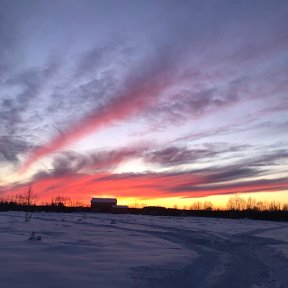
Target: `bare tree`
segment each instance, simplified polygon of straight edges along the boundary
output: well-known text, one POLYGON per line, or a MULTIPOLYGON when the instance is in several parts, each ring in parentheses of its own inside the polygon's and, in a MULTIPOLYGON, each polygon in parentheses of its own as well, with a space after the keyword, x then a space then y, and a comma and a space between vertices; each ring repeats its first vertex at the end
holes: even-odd
POLYGON ((227 208, 230 210, 236 210, 240 211, 245 210, 246 204, 246 200, 241 197, 237 195, 234 196, 229 198, 228 202, 227 203, 227 208))
POLYGON ((212 202, 208 201, 205 201, 203 205, 203 209, 206 210, 211 210, 209 211, 213 210, 213 206, 212 202))
POLYGON ((29 222, 30 221, 33 214, 33 212, 31 208, 32 204, 33 192, 31 185, 28 190, 24 196, 25 197, 26 207, 25 218, 25 222, 29 222))
POLYGON ((253 198, 249 197, 247 200, 246 205, 246 210, 255 210, 257 209, 256 200, 253 198))
POLYGON ((269 211, 280 211, 281 209, 281 205, 280 203, 275 201, 271 201, 269 204, 269 211))
POLYGON ((72 202, 70 198, 68 197, 61 196, 57 196, 57 197, 52 199, 52 204, 59 205, 59 204, 65 206, 72 206, 72 202))
POLYGON ((203 205, 202 202, 198 201, 196 202, 195 202, 191 205, 190 209, 193 210, 202 210, 203 209, 203 205))

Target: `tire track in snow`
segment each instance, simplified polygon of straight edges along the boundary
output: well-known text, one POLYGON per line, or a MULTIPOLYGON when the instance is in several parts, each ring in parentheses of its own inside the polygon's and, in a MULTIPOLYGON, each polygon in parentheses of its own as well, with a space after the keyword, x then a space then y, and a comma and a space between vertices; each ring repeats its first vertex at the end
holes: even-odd
MULTIPOLYGON (((202 230, 194 231, 171 227, 166 227, 158 225, 150 225, 137 223, 137 225, 145 226, 148 230, 136 230, 139 232, 146 233, 178 244, 199 254, 198 258, 180 270, 169 267, 152 267, 148 269, 145 267, 138 269, 138 275, 145 274, 140 277, 144 283, 137 287, 166 288, 173 288, 177 287, 188 288, 246 288, 288 288, 288 259, 280 256, 274 252, 270 245, 279 245, 288 244, 282 241, 264 238, 255 236, 255 234, 270 230, 279 229, 279 227, 271 228, 256 229, 248 232, 231 235, 220 233, 212 233, 202 230), (161 229, 161 231, 151 231, 151 227, 161 229), (155 276, 151 278, 151 269, 154 269, 153 275, 155 276), (165 269, 168 270, 169 275, 165 275, 165 269), (160 277, 157 277, 157 270, 158 270, 160 277)), ((131 222, 119 221, 128 224, 132 224, 131 222)), ((134 229, 122 228, 129 231, 134 229)))

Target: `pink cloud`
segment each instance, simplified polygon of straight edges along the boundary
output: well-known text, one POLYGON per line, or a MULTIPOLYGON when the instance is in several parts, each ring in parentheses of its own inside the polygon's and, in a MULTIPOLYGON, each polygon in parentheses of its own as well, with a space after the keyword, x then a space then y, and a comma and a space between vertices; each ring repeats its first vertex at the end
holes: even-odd
POLYGON ((84 137, 90 133, 94 132, 108 126, 117 121, 123 121, 134 116, 154 103, 165 89, 169 86, 170 81, 166 74, 158 71, 154 73, 150 73, 145 77, 141 77, 135 81, 131 80, 131 82, 126 85, 130 88, 124 90, 121 94, 109 101, 103 106, 97 108, 79 122, 70 127, 66 132, 58 135, 45 145, 35 149, 24 163, 20 172, 25 172, 32 164, 41 158, 63 148, 68 145, 84 137))

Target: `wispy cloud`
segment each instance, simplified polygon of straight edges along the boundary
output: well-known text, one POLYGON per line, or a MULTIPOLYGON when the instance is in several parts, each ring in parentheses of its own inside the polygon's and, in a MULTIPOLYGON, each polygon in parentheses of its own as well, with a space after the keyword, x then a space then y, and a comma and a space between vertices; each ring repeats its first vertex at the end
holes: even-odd
POLYGON ((11 162, 15 164, 19 163, 19 157, 18 159, 19 154, 21 154, 25 152, 30 148, 27 144, 27 143, 21 140, 7 136, 0 136, 0 163, 7 162, 11 162))

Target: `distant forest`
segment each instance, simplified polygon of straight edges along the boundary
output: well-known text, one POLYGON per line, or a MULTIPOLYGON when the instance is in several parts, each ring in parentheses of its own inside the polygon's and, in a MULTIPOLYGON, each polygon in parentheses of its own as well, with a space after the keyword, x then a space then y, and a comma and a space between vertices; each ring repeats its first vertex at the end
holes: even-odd
MULTIPOLYGON (((184 217, 188 216, 224 218, 241 219, 245 218, 259 220, 288 221, 288 204, 284 204, 274 201, 261 201, 250 197, 247 200, 237 195, 228 198, 225 209, 214 208, 212 203, 208 201, 202 202, 198 201, 193 203, 189 208, 179 209, 175 204, 175 208, 168 208, 159 206, 135 207, 128 208, 127 213, 132 214, 159 216, 171 216, 184 217)), ((74 212, 90 212, 90 207, 80 202, 73 202, 70 198, 59 196, 52 199, 50 203, 36 204, 35 198, 31 187, 25 195, 16 195, 0 199, 0 211, 26 211, 26 220, 31 218, 34 212, 61 212, 65 213, 74 212)))

